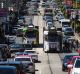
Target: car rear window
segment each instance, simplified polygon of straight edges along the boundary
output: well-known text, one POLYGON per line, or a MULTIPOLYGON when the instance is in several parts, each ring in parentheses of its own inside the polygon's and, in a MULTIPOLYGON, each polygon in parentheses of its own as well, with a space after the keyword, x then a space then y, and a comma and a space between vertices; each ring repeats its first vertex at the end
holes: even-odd
POLYGON ((15 61, 30 61, 30 58, 16 58, 15 61))

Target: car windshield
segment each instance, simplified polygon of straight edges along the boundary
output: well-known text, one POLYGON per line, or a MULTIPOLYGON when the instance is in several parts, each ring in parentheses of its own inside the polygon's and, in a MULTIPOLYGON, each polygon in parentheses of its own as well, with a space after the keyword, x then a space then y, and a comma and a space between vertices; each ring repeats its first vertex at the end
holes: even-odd
POLYGON ((80 60, 77 60, 75 64, 75 68, 80 68, 80 60))
POLYGON ((48 36, 48 41, 49 41, 53 42, 54 40, 54 42, 58 40, 58 35, 57 34, 49 33, 48 36))
POLYGON ((70 28, 66 28, 66 31, 72 31, 72 29, 70 28))
POLYGON ((11 44, 10 47, 13 48, 31 48, 31 45, 29 44, 11 44))
POLYGON ((69 25, 71 23, 67 22, 62 22, 62 25, 69 25))
POLYGON ((64 62, 67 62, 71 60, 72 56, 73 55, 68 55, 70 56, 65 56, 64 58, 64 62))
POLYGON ((52 22, 52 20, 51 19, 47 19, 47 22, 52 22))
POLYGON ((63 25, 63 27, 69 27, 69 25, 63 25))
POLYGON ((23 48, 23 45, 21 44, 13 44, 9 46, 12 48, 23 48))
POLYGON ((36 33, 33 31, 28 31, 26 34, 27 37, 32 38, 36 37, 36 33))
POLYGON ((25 51, 25 53, 27 53, 32 54, 30 53, 35 53, 35 51, 25 51))
POLYGON ((15 61, 30 61, 30 58, 15 58, 15 61))

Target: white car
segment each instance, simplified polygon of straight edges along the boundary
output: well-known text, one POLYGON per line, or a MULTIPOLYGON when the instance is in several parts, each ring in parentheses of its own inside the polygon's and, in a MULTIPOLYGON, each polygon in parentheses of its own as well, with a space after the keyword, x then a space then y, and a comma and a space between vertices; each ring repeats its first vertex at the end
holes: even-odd
POLYGON ((26 53, 31 56, 34 62, 37 62, 38 60, 38 53, 34 50, 25 50, 24 53, 26 53))
POLYGON ((32 60, 31 56, 25 55, 19 55, 21 56, 16 56, 14 59, 14 61, 18 61, 22 62, 22 63, 24 66, 25 71, 29 73, 35 74, 35 65, 32 60))
POLYGON ((76 59, 73 65, 68 65, 68 68, 70 68, 70 74, 80 74, 80 59, 78 59, 80 58, 76 59))

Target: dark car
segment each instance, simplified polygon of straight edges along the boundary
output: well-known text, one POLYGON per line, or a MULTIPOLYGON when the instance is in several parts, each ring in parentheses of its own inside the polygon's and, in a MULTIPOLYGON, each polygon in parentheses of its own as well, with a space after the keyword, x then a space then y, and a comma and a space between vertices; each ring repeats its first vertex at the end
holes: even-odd
POLYGON ((28 44, 11 44, 10 46, 9 44, 10 50, 11 53, 16 52, 23 52, 24 50, 28 50, 32 49, 32 45, 28 44))
POLYGON ((3 65, 5 66, 0 66, 0 74, 17 74, 16 69, 16 67, 12 66, 7 66, 3 65))
POLYGON ((74 32, 72 28, 70 27, 66 27, 64 31, 64 35, 70 36, 74 36, 74 32))
POLYGON ((3 61, 5 62, 0 62, 0 66, 3 65, 8 66, 12 66, 16 67, 17 71, 17 74, 25 74, 25 69, 24 71, 23 64, 21 62, 17 61, 3 61))
POLYGON ((65 56, 63 60, 62 67, 62 71, 67 71, 68 70, 67 66, 71 60, 73 56, 79 55, 77 54, 69 54, 65 55, 65 56))
POLYGON ((0 44, 0 48, 1 56, 0 58, 5 60, 6 60, 6 59, 11 57, 10 49, 8 45, 6 44, 0 44), (1 58, 1 57, 2 57, 3 58, 1 58))

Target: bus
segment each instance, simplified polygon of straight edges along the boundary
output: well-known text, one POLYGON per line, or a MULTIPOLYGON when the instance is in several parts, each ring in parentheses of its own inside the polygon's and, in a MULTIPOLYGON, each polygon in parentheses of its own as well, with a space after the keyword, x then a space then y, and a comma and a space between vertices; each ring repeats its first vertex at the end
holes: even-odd
POLYGON ((25 39, 26 43, 31 44, 34 46, 40 45, 39 44, 39 31, 37 26, 34 27, 33 25, 28 25, 26 32, 25 31, 25 35, 26 41, 25 39))
POLYGON ((60 52, 62 48, 62 36, 58 34, 55 28, 53 27, 49 30, 44 30, 43 38, 44 46, 44 52, 56 52, 54 51, 60 52))

